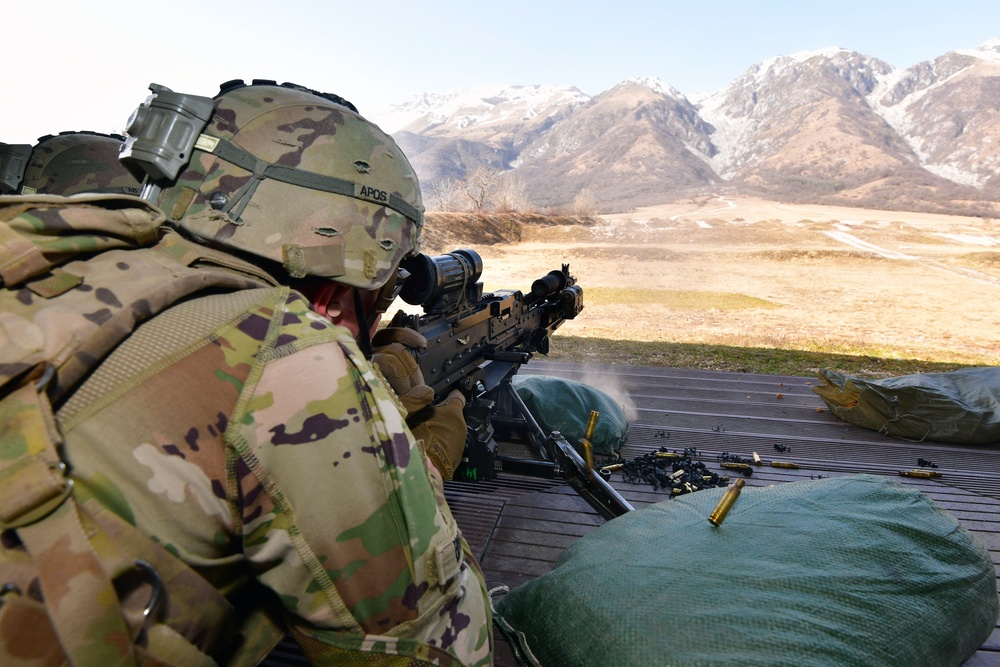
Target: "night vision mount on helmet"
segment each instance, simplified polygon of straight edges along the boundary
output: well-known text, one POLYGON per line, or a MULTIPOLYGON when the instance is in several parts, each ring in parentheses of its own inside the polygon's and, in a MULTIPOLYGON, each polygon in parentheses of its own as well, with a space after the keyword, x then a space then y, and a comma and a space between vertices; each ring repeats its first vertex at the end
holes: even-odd
POLYGON ((186 95, 152 83, 152 94, 129 119, 121 160, 133 174, 146 177, 144 196, 159 203, 172 223, 204 242, 278 262, 292 278, 311 276, 331 279, 363 289, 378 289, 394 275, 401 259, 419 252, 423 207, 416 173, 391 137, 358 114, 354 106, 342 98, 292 84, 255 80, 249 86, 238 80, 225 83, 215 98, 186 95))

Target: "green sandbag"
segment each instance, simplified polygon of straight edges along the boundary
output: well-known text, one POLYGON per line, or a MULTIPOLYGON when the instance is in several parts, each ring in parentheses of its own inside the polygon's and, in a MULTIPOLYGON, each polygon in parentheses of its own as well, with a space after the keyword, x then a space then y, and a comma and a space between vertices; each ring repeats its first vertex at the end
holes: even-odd
POLYGON ((622 404, 606 393, 586 384, 561 378, 537 375, 513 376, 512 385, 545 433, 558 430, 570 444, 576 445, 585 434, 591 410, 599 411, 599 416, 591 442, 594 454, 610 456, 619 451, 627 439, 629 426, 622 404))
POLYGON ((982 367, 939 373, 923 373, 878 380, 867 380, 824 369, 818 373, 823 385, 812 388, 824 400, 833 414, 850 423, 872 429, 884 434, 916 441, 929 440, 952 443, 981 445, 1000 442, 1000 367, 982 367))
POLYGON ((720 527, 713 527, 707 519, 725 490, 704 490, 642 508, 607 523, 569 546, 549 573, 516 588, 494 603, 498 625, 525 650, 526 664, 585 667, 756 665, 884 667, 956 666, 972 656, 993 631, 998 615, 996 574, 988 552, 955 519, 925 495, 890 479, 869 474, 744 489, 720 527))

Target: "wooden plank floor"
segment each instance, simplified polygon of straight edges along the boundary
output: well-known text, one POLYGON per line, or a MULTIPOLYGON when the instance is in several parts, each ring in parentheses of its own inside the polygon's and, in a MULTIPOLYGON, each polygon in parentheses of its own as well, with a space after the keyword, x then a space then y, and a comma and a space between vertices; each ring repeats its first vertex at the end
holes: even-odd
MULTIPOLYGON (((755 450, 765 459, 778 458, 800 464, 799 470, 759 467, 746 483, 763 486, 821 476, 828 477, 857 473, 888 475, 924 492, 952 513, 989 550, 997 567, 1000 562, 1000 447, 966 447, 937 443, 910 443, 845 423, 825 409, 825 404, 812 390, 815 378, 756 375, 645 367, 601 366, 533 361, 520 372, 557 376, 584 381, 594 386, 629 397, 637 411, 623 455, 629 459, 663 447, 679 450, 694 447, 707 464, 725 451, 749 457, 755 450), (920 458, 934 462, 943 476, 932 480, 901 478, 897 471, 916 468, 920 458), (789 452, 779 453, 774 446, 789 447, 789 452)), ((571 490, 561 483, 503 474, 487 486, 457 481, 446 485, 452 510, 483 566, 488 587, 518 585, 549 571, 563 549, 581 536, 601 525, 604 521, 571 490)), ((644 485, 624 484, 616 474, 611 483, 636 507, 667 499, 665 493, 644 485)), ((1000 666, 1000 629, 996 629, 966 667, 1000 666)), ((508 646, 499 638, 496 665, 504 667, 516 664, 508 646)))

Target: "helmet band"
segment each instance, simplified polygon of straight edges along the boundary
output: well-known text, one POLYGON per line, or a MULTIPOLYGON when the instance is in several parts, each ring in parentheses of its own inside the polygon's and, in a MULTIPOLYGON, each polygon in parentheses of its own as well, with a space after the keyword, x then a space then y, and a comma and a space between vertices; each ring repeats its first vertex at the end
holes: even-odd
POLYGON ((351 181, 291 167, 269 163, 259 159, 247 151, 226 140, 202 134, 195 146, 253 174, 253 178, 236 192, 224 210, 238 218, 261 180, 268 178, 293 185, 340 195, 374 203, 391 209, 402 215, 419 227, 423 225, 423 212, 397 195, 351 181))

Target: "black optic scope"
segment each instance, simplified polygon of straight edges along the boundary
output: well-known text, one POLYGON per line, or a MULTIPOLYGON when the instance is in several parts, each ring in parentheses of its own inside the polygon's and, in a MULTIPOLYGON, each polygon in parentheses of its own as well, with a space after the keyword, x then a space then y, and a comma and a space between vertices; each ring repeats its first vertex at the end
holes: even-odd
POLYGON ((421 305, 427 314, 436 314, 455 311, 463 301, 476 303, 482 298, 482 284, 477 282, 483 271, 483 261, 478 253, 470 249, 461 249, 442 255, 431 257, 423 253, 403 260, 400 266, 411 275, 407 277, 399 296, 407 303, 413 305, 421 305))

